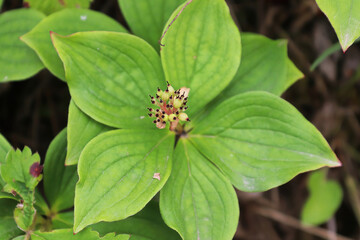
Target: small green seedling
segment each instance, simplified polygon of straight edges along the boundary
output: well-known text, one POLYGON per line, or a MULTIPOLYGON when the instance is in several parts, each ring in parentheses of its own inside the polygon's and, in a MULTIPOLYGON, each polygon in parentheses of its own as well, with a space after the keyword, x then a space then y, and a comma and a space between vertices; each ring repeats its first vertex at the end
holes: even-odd
POLYGON ((315 225, 319 225, 324 223, 328 221, 334 214, 339 207, 342 201, 343 193, 341 187, 339 183, 333 180, 327 180, 326 177, 327 171, 323 170, 319 170, 310 174, 308 181, 309 197, 306 202, 303 208, 301 215, 301 219, 304 224, 315 225))

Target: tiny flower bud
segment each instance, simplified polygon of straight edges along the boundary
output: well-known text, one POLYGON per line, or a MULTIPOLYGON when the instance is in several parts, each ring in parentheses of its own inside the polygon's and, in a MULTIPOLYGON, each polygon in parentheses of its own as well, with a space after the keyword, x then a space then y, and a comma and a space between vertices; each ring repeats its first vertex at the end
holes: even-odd
POLYGON ((165 121, 168 121, 169 119, 169 115, 168 114, 164 114, 162 118, 164 122, 165 121))
POLYGON ((170 95, 168 91, 167 92, 165 91, 162 95, 162 100, 165 101, 165 102, 169 100, 170 95))
POLYGON ((16 205, 17 208, 22 209, 24 208, 24 204, 22 203, 20 203, 16 205))
POLYGON ((175 98, 173 102, 173 106, 176 108, 180 108, 182 105, 182 101, 180 99, 176 98, 175 98))
POLYGON ((190 90, 190 88, 182 87, 180 90, 180 95, 185 96, 183 97, 188 97, 190 90))
POLYGON ((188 119, 189 119, 187 114, 185 113, 180 113, 178 116, 178 118, 182 121, 188 121, 188 119))
POLYGON ((166 127, 166 123, 164 122, 158 122, 157 124, 156 122, 156 127, 160 129, 164 129, 166 127))
POLYGON ((171 96, 172 95, 176 92, 175 91, 174 88, 170 85, 168 85, 168 90, 171 96))
POLYGON ((170 114, 169 117, 169 121, 171 121, 171 122, 176 120, 177 119, 175 114, 170 114))
POLYGON ((41 166, 39 162, 36 162, 32 164, 30 168, 30 174, 34 177, 39 177, 43 169, 43 168, 42 164, 41 166))
POLYGON ((161 97, 162 97, 163 92, 159 89, 161 88, 158 88, 157 93, 158 96, 161 97))

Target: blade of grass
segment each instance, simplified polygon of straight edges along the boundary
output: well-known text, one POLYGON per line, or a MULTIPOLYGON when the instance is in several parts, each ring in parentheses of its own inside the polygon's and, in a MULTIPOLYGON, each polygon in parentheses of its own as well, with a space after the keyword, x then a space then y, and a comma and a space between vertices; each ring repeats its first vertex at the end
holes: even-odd
MULTIPOLYGON (((310 68, 310 71, 314 71, 323 61, 331 55, 340 50, 341 50, 341 46, 340 43, 336 43, 334 44, 323 52, 313 63, 310 68)), ((356 43, 360 41, 360 39, 358 39, 354 42, 356 43)))

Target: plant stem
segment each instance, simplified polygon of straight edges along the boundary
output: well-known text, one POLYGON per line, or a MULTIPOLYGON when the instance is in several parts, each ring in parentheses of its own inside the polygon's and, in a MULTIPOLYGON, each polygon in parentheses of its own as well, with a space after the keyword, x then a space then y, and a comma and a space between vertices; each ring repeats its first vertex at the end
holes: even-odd
POLYGON ((30 240, 31 232, 29 231, 27 231, 25 236, 24 239, 25 240, 30 240))

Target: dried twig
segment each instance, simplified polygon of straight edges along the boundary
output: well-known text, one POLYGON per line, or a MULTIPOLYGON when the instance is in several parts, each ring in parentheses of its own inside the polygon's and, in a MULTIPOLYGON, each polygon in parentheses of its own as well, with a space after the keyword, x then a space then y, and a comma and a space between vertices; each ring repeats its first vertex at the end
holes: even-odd
POLYGON ((260 215, 271 219, 280 223, 300 230, 316 236, 320 237, 324 239, 329 239, 329 236, 334 236, 334 234, 336 235, 336 239, 339 240, 350 240, 352 239, 337 234, 335 233, 322 228, 310 226, 306 226, 304 225, 298 220, 290 216, 284 214, 276 210, 269 208, 259 207, 257 207, 254 209, 256 213, 260 215))

